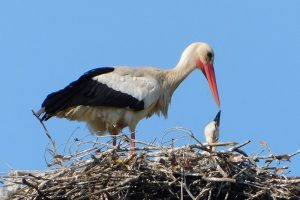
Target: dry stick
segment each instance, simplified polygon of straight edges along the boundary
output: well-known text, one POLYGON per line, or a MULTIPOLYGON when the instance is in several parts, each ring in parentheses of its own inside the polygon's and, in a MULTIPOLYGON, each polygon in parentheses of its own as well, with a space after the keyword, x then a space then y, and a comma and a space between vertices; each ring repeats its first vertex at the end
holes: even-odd
POLYGON ((280 160, 285 160, 289 161, 290 158, 300 153, 300 150, 297 150, 295 153, 291 154, 286 154, 276 155, 272 154, 267 156, 258 156, 255 158, 260 159, 271 159, 269 158, 280 160))
POLYGON ((203 147, 203 145, 201 141, 197 139, 191 130, 181 127, 174 127, 176 128, 172 128, 168 129, 168 132, 175 131, 173 130, 177 131, 181 131, 187 134, 196 141, 199 145, 203 147))
POLYGON ((46 134, 46 135, 50 141, 52 146, 53 152, 54 150, 54 155, 56 156, 57 154, 58 156, 57 151, 56 147, 55 142, 52 138, 48 130, 43 122, 39 117, 34 111, 33 109, 32 112, 35 117, 36 117, 41 124, 46 134))
POLYGON ((262 195, 265 194, 266 191, 264 190, 260 190, 262 191, 259 191, 255 194, 251 196, 251 199, 253 199, 257 198, 262 195))
POLYGON ((262 167, 262 169, 267 170, 276 170, 274 171, 279 170, 287 169, 290 167, 286 166, 281 166, 283 167, 262 167))
POLYGON ((252 141, 250 140, 248 140, 245 142, 230 148, 228 150, 222 151, 226 153, 227 152, 231 152, 235 151, 247 157, 249 156, 244 152, 245 151, 240 150, 240 148, 246 145, 252 141))
POLYGON ((234 142, 218 142, 216 143, 202 143, 203 146, 217 147, 218 146, 233 146, 238 144, 240 143, 234 142))
POLYGON ((250 168, 248 167, 246 167, 244 168, 232 177, 233 178, 235 179, 237 177, 244 172, 250 168))
POLYGON ((181 196, 181 200, 184 200, 183 190, 184 192, 183 187, 183 180, 181 177, 180 188, 181 188, 180 191, 181 196))
POLYGON ((237 145, 228 149, 228 151, 230 151, 231 152, 236 150, 250 143, 251 141, 252 140, 248 140, 243 143, 237 145))
POLYGON ((230 197, 229 196, 230 192, 228 191, 226 194, 225 198, 223 199, 226 200, 230 197))
MULTIPOLYGON (((248 185, 261 189, 265 190, 269 190, 269 188, 267 187, 261 186, 260 184, 248 181, 243 181, 245 182, 238 182, 240 183, 248 185)), ((264 182, 263 184, 265 184, 264 182)))
POLYGON ((286 179, 273 179, 269 181, 273 182, 276 182, 286 184, 293 184, 300 183, 300 178, 296 179, 291 179, 293 180, 289 179, 284 180, 286 179))
POLYGON ((208 200, 211 200, 212 198, 212 190, 213 189, 209 190, 209 193, 208 200))
POLYGON ((63 149, 63 154, 65 154, 67 146, 70 141, 72 137, 75 133, 78 129, 79 131, 79 127, 76 127, 76 129, 74 129, 67 140, 67 142, 65 144, 64 151, 63 149))
MULTIPOLYGON (((210 147, 225 146, 230 146, 238 144, 239 143, 233 142, 220 142, 218 143, 210 143, 212 144, 202 143, 201 145, 199 144, 193 144, 189 145, 189 148, 196 148, 200 149, 204 151, 210 152, 210 150, 206 147, 210 147)), ((220 151, 223 152, 225 151, 220 151)))
POLYGON ((197 200, 201 200, 200 199, 206 192, 210 191, 211 188, 203 188, 199 194, 195 199, 197 200))
POLYGON ((232 178, 223 178, 211 177, 207 177, 203 176, 202 179, 206 181, 217 182, 225 182, 236 183, 236 180, 232 178))

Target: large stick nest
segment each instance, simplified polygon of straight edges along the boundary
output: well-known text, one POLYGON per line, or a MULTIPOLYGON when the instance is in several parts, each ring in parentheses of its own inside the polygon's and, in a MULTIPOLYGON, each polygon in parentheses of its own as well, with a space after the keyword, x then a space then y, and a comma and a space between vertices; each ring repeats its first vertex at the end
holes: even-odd
POLYGON ((85 141, 76 139, 72 145, 77 147, 67 155, 58 154, 54 142, 46 130, 52 145, 48 150, 51 155, 51 161, 47 162, 48 166, 52 166, 50 170, 42 171, 12 171, 9 175, 1 177, 4 184, 3 191, 7 190, 7 197, 12 200, 33 199, 134 199, 300 199, 300 177, 287 177, 285 173, 286 167, 280 167, 280 161, 285 160, 289 161, 290 158, 300 152, 300 150, 292 154, 274 155, 265 142, 260 143, 266 149, 267 155, 247 155, 241 148, 251 142, 247 141, 241 144, 231 143, 203 144, 187 129, 175 129, 186 133, 194 142, 181 147, 175 147, 172 142, 165 146, 154 142, 150 143, 137 142, 136 155, 130 155, 128 139, 125 135, 120 136, 120 144, 112 148, 110 143, 102 143, 98 141, 85 141))

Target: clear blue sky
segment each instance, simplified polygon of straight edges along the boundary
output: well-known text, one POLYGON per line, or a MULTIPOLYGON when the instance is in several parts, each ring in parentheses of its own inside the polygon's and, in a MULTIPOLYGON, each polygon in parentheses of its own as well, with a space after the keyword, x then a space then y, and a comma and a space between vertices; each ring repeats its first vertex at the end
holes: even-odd
MULTIPOLYGON (((299 57, 300 41, 300 1, 295 1, 209 1, 176 1, 172 0, 158 1, 83 1, 33 1, 11 0, 0 2, 0 64, 1 68, 0 89, 0 121, 1 125, 0 152, 0 171, 4 172, 10 169, 45 169, 44 150, 48 141, 41 126, 31 113, 31 109, 38 110, 47 94, 62 88, 85 72, 95 67, 119 65, 139 66, 146 65, 164 68, 171 68, 175 66, 184 48, 189 44, 196 41, 204 41, 210 43, 215 51, 215 68, 222 107, 221 130, 221 140, 242 142, 249 139, 253 141, 246 149, 248 153, 259 153, 262 148, 258 144, 260 140, 267 142, 275 154, 293 152, 300 148, 299 116, 300 112, 300 61, 299 57)), ((160 138, 166 129, 177 126, 182 126, 190 129, 204 141, 203 128, 217 113, 217 108, 204 78, 200 71, 195 71, 175 92, 169 112, 169 118, 155 117, 141 121, 137 129, 137 139, 149 141, 155 138, 160 138)), ((64 143, 74 130, 79 127, 76 136, 81 137, 87 135, 88 131, 84 123, 70 122, 66 120, 52 119, 45 123, 58 144, 64 143)), ((292 158, 291 174, 300 175, 300 156, 292 158)))

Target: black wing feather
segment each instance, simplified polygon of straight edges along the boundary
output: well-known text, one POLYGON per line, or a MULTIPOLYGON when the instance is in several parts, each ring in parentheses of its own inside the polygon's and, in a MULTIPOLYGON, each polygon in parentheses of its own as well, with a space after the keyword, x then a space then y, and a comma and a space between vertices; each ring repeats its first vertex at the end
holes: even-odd
POLYGON ((77 80, 71 83, 63 89, 52 93, 47 96, 42 105, 45 109, 45 114, 42 118, 42 120, 47 120, 58 112, 66 109, 72 107, 80 105, 89 106, 106 106, 117 107, 121 108, 128 107, 136 111, 144 109, 144 102, 137 99, 128 94, 117 91, 110 88, 106 85, 92 79, 95 76, 111 72, 115 69, 111 67, 106 67, 104 68, 98 68, 88 71, 77 80))

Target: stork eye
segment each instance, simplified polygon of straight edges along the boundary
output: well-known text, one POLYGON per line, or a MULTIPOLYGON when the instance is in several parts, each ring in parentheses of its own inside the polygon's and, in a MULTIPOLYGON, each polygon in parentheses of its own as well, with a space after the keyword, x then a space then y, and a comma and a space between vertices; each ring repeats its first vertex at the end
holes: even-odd
POLYGON ((212 53, 210 52, 208 52, 207 55, 210 60, 212 59, 212 53))

